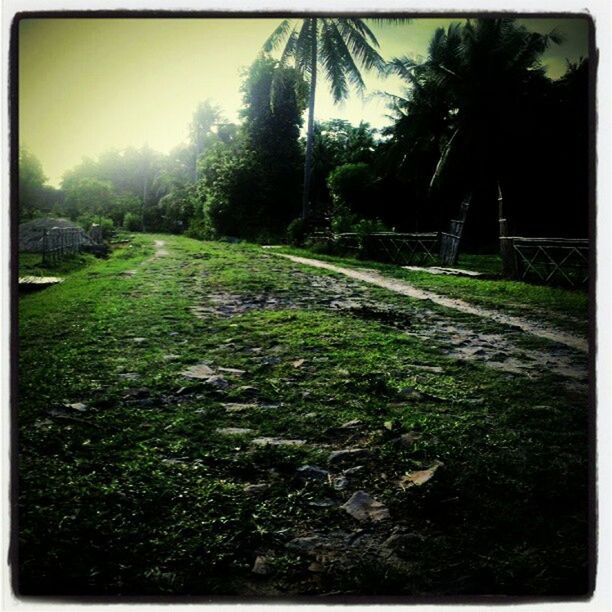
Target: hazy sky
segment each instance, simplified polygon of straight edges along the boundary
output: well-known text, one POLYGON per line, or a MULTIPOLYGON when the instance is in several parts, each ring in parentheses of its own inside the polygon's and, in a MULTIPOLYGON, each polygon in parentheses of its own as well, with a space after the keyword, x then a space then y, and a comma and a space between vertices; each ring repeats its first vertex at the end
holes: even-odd
MULTIPOLYGON (((64 172, 79 163, 83 156, 94 157, 107 150, 147 144, 164 153, 186 139, 188 123, 198 102, 208 98, 222 106, 226 120, 236 121, 241 102, 240 71, 252 63, 265 40, 280 20, 275 19, 74 19, 51 18, 21 20, 19 35, 19 120, 20 142, 40 159, 51 184, 58 186, 64 172)), ((376 127, 385 124, 385 101, 367 95, 377 89, 401 93, 401 81, 364 75, 368 88, 365 99, 354 95, 342 105, 334 105, 324 83, 317 89, 316 119, 339 117, 356 123, 363 119, 376 127)), ((372 26, 380 42, 380 51, 385 59, 401 55, 424 55, 433 31, 458 19, 416 19, 405 25, 372 26)), ((574 59, 588 54, 587 21, 578 19, 530 19, 521 21, 531 29, 544 32, 556 27, 566 35, 566 42, 547 51, 544 59, 550 76, 556 78, 565 71, 565 58, 574 59)))

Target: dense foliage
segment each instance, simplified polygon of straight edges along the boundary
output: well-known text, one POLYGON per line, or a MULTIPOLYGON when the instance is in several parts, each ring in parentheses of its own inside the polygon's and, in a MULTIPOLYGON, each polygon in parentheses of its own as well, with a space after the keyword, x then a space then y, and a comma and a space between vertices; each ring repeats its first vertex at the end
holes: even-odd
POLYGON ((341 19, 297 20, 295 27, 286 22, 266 44, 270 49, 283 43, 285 51, 278 61, 263 53, 244 74, 240 124, 226 123, 219 107, 207 99, 198 106, 189 125, 189 141, 163 156, 147 147, 108 152, 95 160, 87 159, 64 175, 61 191, 48 186, 40 163, 25 148, 19 152, 19 191, 20 219, 51 213, 90 223, 93 217, 109 219, 116 228, 183 233, 196 237, 231 237, 255 240, 284 239, 290 222, 303 213, 304 161, 310 145, 312 158, 308 169, 308 220, 292 224, 292 241, 319 226, 352 230, 366 220, 404 231, 444 231, 467 192, 473 194, 465 235, 471 246, 486 247, 497 241, 498 189, 503 193, 503 212, 513 234, 586 236, 588 227, 588 136, 589 62, 585 59, 569 65, 562 79, 548 79, 541 61, 544 49, 561 41, 560 33, 536 34, 507 18, 470 20, 435 31, 426 58, 395 57, 385 66, 388 73, 401 76, 407 86, 402 96, 389 97, 392 124, 379 131, 362 122, 358 126, 339 119, 312 123, 312 133, 300 138, 307 103, 313 101, 312 60, 304 55, 315 39, 299 38, 302 31, 315 37, 324 73, 336 98, 347 96, 349 83, 363 88, 360 73, 346 67, 349 55, 335 56, 342 38, 352 41, 348 49, 366 68, 381 67, 375 39, 357 23, 345 28, 341 19), (291 56, 296 60, 296 68, 287 68, 291 56))

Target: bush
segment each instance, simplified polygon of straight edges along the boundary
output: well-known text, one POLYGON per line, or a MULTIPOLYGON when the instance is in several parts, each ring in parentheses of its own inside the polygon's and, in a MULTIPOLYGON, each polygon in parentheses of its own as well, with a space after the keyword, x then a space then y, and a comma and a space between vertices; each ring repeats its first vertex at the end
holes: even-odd
POLYGON ((287 239, 289 243, 294 246, 303 246, 306 236, 306 225, 305 220, 300 217, 295 219, 291 222, 287 228, 287 239))
POLYGON ((89 213, 85 213, 78 217, 77 221, 88 233, 94 224, 100 225, 102 232, 102 238, 107 239, 114 233, 114 224, 112 219, 98 215, 93 215, 89 213))
POLYGON ((138 231, 142 228, 142 224, 141 219, 138 215, 132 212, 128 212, 124 214, 123 223, 123 228, 129 231, 138 231))

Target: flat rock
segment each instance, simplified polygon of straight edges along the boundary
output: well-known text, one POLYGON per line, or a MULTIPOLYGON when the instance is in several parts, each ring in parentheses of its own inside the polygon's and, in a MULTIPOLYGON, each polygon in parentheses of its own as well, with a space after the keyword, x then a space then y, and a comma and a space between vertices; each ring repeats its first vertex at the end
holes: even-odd
POLYGON ((257 408, 258 406, 257 404, 241 403, 222 403, 222 405, 226 411, 226 412, 231 413, 240 413, 249 411, 257 408))
POLYGON ((368 521, 378 522, 389 518, 389 512, 385 505, 371 497, 366 491, 356 491, 346 503, 341 506, 345 511, 359 521, 368 521))
POLYGON ((219 366, 218 371, 227 373, 232 374, 237 376, 241 376, 245 374, 247 372, 244 370, 233 368, 220 367, 219 366))
POLYGON ((362 473, 366 466, 360 465, 345 469, 342 473, 344 476, 349 478, 354 476, 357 474, 362 473))
POLYGON ((222 428, 217 428, 215 432, 224 435, 244 435, 248 434, 253 433, 254 430, 249 428, 227 427, 222 428))
POLYGON ((71 410, 73 410, 79 412, 86 412, 87 408, 87 407, 84 403, 80 402, 76 402, 76 403, 65 404, 65 407, 71 410))
POLYGON ((224 389, 228 387, 230 383, 221 375, 214 375, 205 379, 204 383, 217 389, 224 389))
POLYGON ((314 466, 309 465, 305 465, 297 468, 296 475, 300 478, 304 479, 321 480, 327 480, 329 473, 327 470, 314 466))
POLYGON ((269 574, 270 570, 266 556, 257 556, 255 560, 254 565, 251 571, 255 574, 264 576, 269 574))
POLYGON ((259 446, 302 446, 307 443, 305 440, 297 439, 287 439, 276 437, 260 437, 252 440, 252 444, 259 446))
POLYGON ((208 379, 216 373, 208 365, 204 364, 197 364, 192 366, 181 372, 182 375, 188 378, 197 379, 208 379))
POLYGON ((332 451, 329 456, 328 459, 330 465, 336 465, 356 460, 362 459, 370 455, 369 449, 353 448, 351 449, 347 449, 332 451))

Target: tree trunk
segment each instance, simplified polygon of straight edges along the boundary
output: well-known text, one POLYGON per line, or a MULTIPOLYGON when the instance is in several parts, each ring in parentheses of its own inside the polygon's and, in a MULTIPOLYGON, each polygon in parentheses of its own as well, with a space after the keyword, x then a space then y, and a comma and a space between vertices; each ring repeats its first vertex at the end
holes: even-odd
POLYGON ((146 175, 143 181, 143 194, 142 215, 142 232, 146 232, 145 225, 145 208, 147 196, 147 184, 146 175))
POLYGON ((317 73, 317 19, 313 18, 311 21, 313 31, 311 55, 311 73, 309 99, 309 109, 307 129, 307 138, 304 171, 304 178, 302 208, 302 218, 307 219, 309 212, 309 201, 313 159, 314 121, 314 115, 315 97, 317 73))

